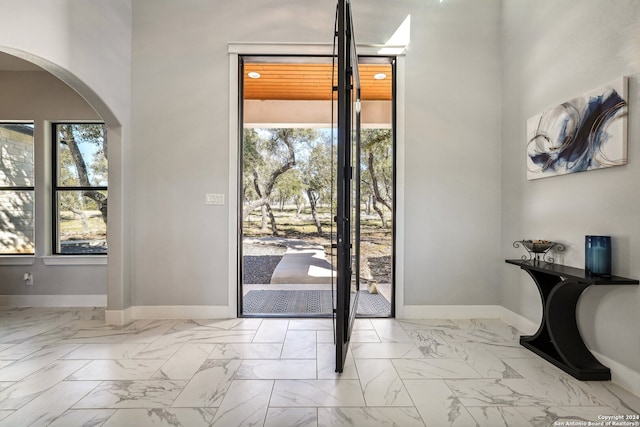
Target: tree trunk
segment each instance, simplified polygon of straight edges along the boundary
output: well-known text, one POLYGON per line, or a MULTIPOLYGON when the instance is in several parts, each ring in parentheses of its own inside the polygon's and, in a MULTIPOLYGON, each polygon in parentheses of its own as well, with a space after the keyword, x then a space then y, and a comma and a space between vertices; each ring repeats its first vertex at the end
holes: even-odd
POLYGON ((261 207, 262 206, 268 202, 265 198, 261 198, 257 200, 256 200, 245 206, 244 205, 243 212, 243 221, 256 209, 261 207))
POLYGON ((375 198, 372 199, 373 205, 373 209, 377 212, 381 219, 382 223, 382 228, 386 228, 386 222, 383 211, 378 207, 377 203, 375 198))
POLYGON ((266 205, 263 204, 261 207, 261 218, 262 216, 261 229, 263 231, 267 231, 267 221, 268 217, 267 213, 267 209, 266 205))
POLYGON ((372 151, 369 151, 368 158, 368 170, 371 177, 371 184, 374 196, 376 201, 382 204, 388 208, 390 212, 393 212, 392 206, 390 202, 386 200, 381 196, 378 186, 378 179, 375 171, 374 164, 374 156, 372 151))
POLYGON ((270 204, 268 202, 263 206, 265 206, 269 216, 271 222, 271 226, 272 232, 274 236, 279 236, 279 231, 278 233, 276 221, 271 208, 270 204))
POLYGON ((101 193, 97 191, 84 191, 82 195, 90 198, 95 201, 98 205, 98 209, 100 210, 102 218, 105 224, 107 224, 107 216, 108 212, 107 203, 107 198, 101 193))
POLYGON ((76 215, 80 218, 82 224, 83 232, 85 235, 89 233, 89 228, 88 224, 87 217, 84 211, 76 209, 72 207, 69 209, 76 215))
MULTIPOLYGON (((260 189, 258 171, 254 168, 252 171, 254 188, 259 197, 259 199, 247 205, 243 209, 243 222, 252 211, 264 205, 269 205, 269 199, 274 186, 279 176, 283 174, 296 165, 295 154, 293 143, 291 143, 286 136, 283 139, 288 150, 289 157, 283 165, 272 173, 264 186, 264 190, 260 189)), ((267 211, 271 210, 270 206, 267 206, 267 211)))
POLYGON ((317 229, 318 234, 322 235, 322 226, 317 214, 317 201, 316 197, 310 189, 307 189, 307 193, 309 200, 312 216, 317 229))

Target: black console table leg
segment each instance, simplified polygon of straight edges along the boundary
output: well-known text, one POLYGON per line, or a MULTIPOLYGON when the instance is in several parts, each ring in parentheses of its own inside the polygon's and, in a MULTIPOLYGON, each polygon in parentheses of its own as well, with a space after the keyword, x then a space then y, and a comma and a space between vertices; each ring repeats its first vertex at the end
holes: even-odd
POLYGON ((581 294, 589 285, 570 280, 563 281, 559 276, 533 270, 523 269, 531 276, 538 288, 542 300, 543 310, 542 320, 538 330, 533 336, 522 336, 519 343, 579 380, 610 380, 611 376, 609 369, 598 362, 584 344, 577 325, 576 312, 577 303, 581 294))
POLYGON ((579 297, 589 285, 570 280, 566 280, 551 290, 546 306, 544 316, 547 320, 547 326, 551 340, 562 362, 570 369, 569 373, 580 380, 611 380, 610 370, 595 359, 586 346, 580 334, 577 323, 576 310, 579 297))
POLYGON ((520 340, 521 344, 531 349, 531 345, 544 351, 554 351, 551 344, 551 338, 548 331, 547 320, 544 311, 549 299, 549 296, 554 286, 561 281, 559 277, 552 275, 530 270, 525 270, 531 277, 535 283, 539 291, 542 302, 543 310, 543 315, 541 323, 537 331, 532 336, 522 336, 520 340))

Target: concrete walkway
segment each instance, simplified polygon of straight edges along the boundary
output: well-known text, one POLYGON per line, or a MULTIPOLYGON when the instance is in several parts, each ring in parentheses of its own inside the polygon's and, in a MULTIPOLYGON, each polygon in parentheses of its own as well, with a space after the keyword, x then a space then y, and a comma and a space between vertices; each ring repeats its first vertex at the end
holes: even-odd
POLYGON ((281 239, 280 243, 288 248, 282 259, 276 267, 273 273, 270 284, 331 284, 332 267, 328 260, 326 259, 324 249, 321 245, 298 240, 286 239, 281 239))
MULTIPOLYGON (((254 240, 280 245, 288 248, 273 272, 270 284, 243 284, 242 288, 244 296, 251 290, 330 290, 332 267, 330 263, 326 258, 323 246, 305 241, 275 237, 267 237, 254 240)), ((391 301, 392 288, 390 283, 377 283, 378 292, 385 297, 387 301, 391 301)), ((366 291, 368 280, 362 279, 359 288, 366 291)))

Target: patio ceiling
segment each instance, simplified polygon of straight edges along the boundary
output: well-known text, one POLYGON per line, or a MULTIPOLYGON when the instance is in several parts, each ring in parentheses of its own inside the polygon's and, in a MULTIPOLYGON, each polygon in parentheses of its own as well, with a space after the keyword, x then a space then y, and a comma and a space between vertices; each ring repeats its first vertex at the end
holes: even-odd
MULTIPOLYGON (((332 63, 267 63, 247 62, 244 66, 244 100, 332 100, 332 63), (257 78, 248 77, 249 73, 257 73, 261 76, 257 78)), ((390 64, 360 64, 359 68, 362 100, 375 100, 382 101, 391 100, 392 94, 391 84, 392 76, 392 68, 390 64), (374 75, 384 73, 387 77, 383 79, 375 79, 374 75)))

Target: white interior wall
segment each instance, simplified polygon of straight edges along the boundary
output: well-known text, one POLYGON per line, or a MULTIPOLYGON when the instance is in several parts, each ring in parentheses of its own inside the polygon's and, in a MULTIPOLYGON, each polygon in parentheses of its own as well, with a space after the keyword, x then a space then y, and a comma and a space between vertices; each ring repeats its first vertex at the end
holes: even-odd
MULTIPOLYGON (((611 235, 613 248, 613 274, 640 279, 640 229, 638 221, 640 206, 640 97, 639 88, 640 66, 640 1, 630 0, 611 2, 596 0, 503 0, 503 131, 502 135, 503 175, 502 258, 518 258, 523 252, 510 246, 514 240, 537 238, 555 240, 566 244, 567 250, 558 259, 565 264, 584 269, 584 236, 591 234, 611 235), (526 120, 547 108, 556 105, 621 76, 629 76, 628 165, 606 169, 531 181, 526 181, 526 120)), ((586 290, 578 305, 578 321, 583 336, 589 348, 640 373, 640 342, 637 327, 640 323, 640 286, 592 287, 586 290)), ((537 323, 541 316, 540 297, 534 284, 526 274, 513 266, 503 265, 502 270, 501 304, 537 323)))

